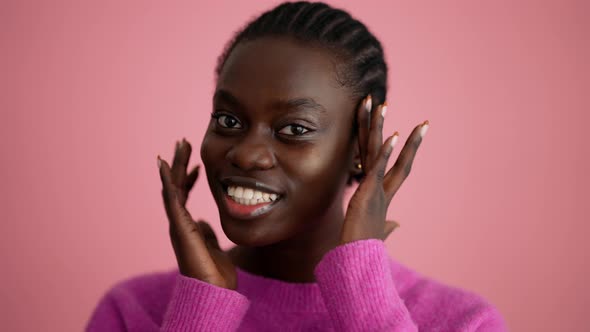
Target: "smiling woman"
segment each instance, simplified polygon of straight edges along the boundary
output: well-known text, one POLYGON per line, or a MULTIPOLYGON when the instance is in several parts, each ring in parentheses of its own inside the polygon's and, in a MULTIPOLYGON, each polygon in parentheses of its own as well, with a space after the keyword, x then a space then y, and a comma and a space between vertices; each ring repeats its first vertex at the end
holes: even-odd
POLYGON ((416 153, 429 126, 427 120, 414 128, 393 167, 385 169, 398 137, 397 132, 383 140, 382 128, 386 113, 387 69, 379 41, 358 21, 345 12, 321 3, 283 3, 258 17, 237 34, 220 57, 210 123, 201 144, 200 152, 211 192, 217 204, 223 232, 237 245, 226 252, 221 249, 211 228, 205 221, 195 221, 184 205, 199 174, 199 166, 187 172, 192 146, 184 140, 178 143, 172 166, 158 157, 164 204, 170 224, 170 234, 179 270, 134 278, 118 284, 103 297, 87 326, 87 331, 178 331, 257 330, 416 331, 504 331, 504 323, 495 308, 477 295, 441 284, 419 275, 388 257, 383 241, 394 228, 396 223, 385 220, 389 203, 410 172, 416 153), (342 208, 345 190, 355 179, 360 182, 345 212, 342 208))

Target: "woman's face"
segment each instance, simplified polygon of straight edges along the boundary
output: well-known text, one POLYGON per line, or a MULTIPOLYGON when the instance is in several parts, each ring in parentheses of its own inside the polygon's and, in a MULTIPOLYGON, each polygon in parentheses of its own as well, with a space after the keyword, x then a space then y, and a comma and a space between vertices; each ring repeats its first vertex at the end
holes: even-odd
POLYGON ((222 227, 229 239, 237 244, 247 246, 263 246, 302 236, 319 228, 329 228, 327 224, 342 213, 342 195, 353 164, 353 153, 356 142, 352 134, 355 104, 348 91, 336 82, 335 59, 325 49, 315 48, 283 38, 262 38, 238 44, 230 54, 219 76, 213 100, 213 115, 201 146, 201 157, 205 167, 209 186, 218 206, 222 227))

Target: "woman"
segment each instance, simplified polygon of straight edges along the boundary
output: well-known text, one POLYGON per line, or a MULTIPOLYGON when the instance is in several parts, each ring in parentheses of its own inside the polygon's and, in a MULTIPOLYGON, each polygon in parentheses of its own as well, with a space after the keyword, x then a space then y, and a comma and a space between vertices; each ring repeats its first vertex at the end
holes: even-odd
POLYGON ((217 203, 223 231, 237 246, 225 252, 218 245, 215 234, 205 221, 194 222, 184 205, 199 173, 198 166, 186 174, 192 147, 184 139, 178 143, 172 165, 158 157, 163 199, 169 222, 171 239, 179 267, 178 271, 141 276, 119 283, 103 297, 87 326, 87 331, 214 331, 221 330, 262 331, 266 330, 407 331, 503 331, 506 327, 497 311, 479 296, 422 277, 388 257, 383 241, 396 225, 385 220, 387 209, 395 193, 409 174, 414 157, 429 126, 428 120, 414 128, 393 167, 386 171, 386 165, 398 137, 397 132, 383 140, 382 127, 386 112, 387 70, 381 45, 365 26, 345 12, 321 3, 283 3, 258 17, 237 34, 219 60, 211 121, 201 145, 201 156, 211 191, 217 203), (354 180, 360 183, 345 212, 342 208, 344 191, 354 180))

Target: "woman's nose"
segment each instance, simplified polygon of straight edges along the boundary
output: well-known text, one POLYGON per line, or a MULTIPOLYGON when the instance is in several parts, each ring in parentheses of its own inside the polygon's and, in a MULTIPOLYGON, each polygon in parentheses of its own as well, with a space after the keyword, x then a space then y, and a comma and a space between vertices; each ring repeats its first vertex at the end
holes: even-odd
POLYGON ((269 169, 275 166, 276 160, 268 139, 269 138, 262 138, 246 137, 231 148, 226 155, 226 159, 230 161, 233 165, 245 171, 254 170, 262 170, 269 169))

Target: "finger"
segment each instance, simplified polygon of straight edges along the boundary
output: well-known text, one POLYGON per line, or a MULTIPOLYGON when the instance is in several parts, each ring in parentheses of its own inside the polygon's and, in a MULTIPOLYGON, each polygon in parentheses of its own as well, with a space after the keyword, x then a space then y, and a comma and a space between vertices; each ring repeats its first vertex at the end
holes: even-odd
POLYGON ((371 122, 369 131, 369 135, 367 147, 367 156, 365 165, 362 166, 369 172, 374 166, 377 161, 381 147, 383 144, 383 136, 382 132, 384 120, 384 115, 387 110, 387 105, 388 104, 384 103, 377 108, 371 115, 371 122))
POLYGON ((198 177, 200 169, 200 165, 196 165, 193 169, 187 176, 185 179, 184 188, 187 193, 191 191, 198 177))
POLYGON ((208 278, 214 277, 219 273, 218 268, 209 250, 208 244, 201 231, 201 228, 198 223, 194 222, 188 211, 180 202, 176 196, 172 203, 174 211, 178 211, 178 217, 170 225, 169 231, 172 244, 181 273, 202 280, 208 280, 208 278))
POLYGON ((172 200, 172 208, 177 213, 176 218, 170 225, 170 234, 173 246, 179 263, 185 271, 191 271, 198 274, 202 277, 212 276, 216 273, 216 266, 211 256, 205 239, 201 231, 202 229, 199 224, 194 222, 189 212, 180 202, 177 196, 172 200))
POLYGON ((386 174, 384 180, 384 189, 386 197, 389 202, 401 186, 405 179, 409 176, 416 153, 429 126, 429 122, 427 119, 425 122, 415 127, 399 155, 399 156, 394 165, 386 174))
POLYGON ((170 170, 166 161, 162 160, 158 155, 157 160, 160 178, 162 183, 162 194, 166 211, 170 219, 171 216, 170 214, 171 210, 171 203, 173 195, 172 196, 173 187, 170 170))
POLYGON ((167 162, 158 156, 158 162, 160 169, 160 174, 163 186, 162 193, 164 200, 165 209, 170 223, 170 227, 183 233, 189 233, 194 231, 194 222, 188 211, 181 203, 178 196, 178 190, 176 186, 172 184, 171 170, 167 162))
POLYGON ((380 146, 379 153, 374 165, 369 174, 376 176, 379 181, 384 179, 385 169, 388 161, 392 153, 394 147, 398 140, 399 135, 397 131, 391 136, 380 146))
POLYGON ((175 153, 171 170, 173 183, 179 188, 183 188, 183 183, 185 179, 186 175, 186 171, 192 150, 191 145, 183 138, 178 144, 177 142, 175 153))
POLYGON ((210 245, 216 249, 221 250, 218 240, 214 231, 210 225, 206 222, 201 220, 199 220, 198 224, 201 230, 201 232, 206 242, 210 245))
POLYGON ((389 235, 397 228, 399 227, 399 223, 395 220, 385 221, 384 231, 383 235, 382 240, 386 240, 389 235))
POLYGON ((163 186, 162 192, 169 221, 169 230, 172 243, 181 271, 192 271, 199 274, 208 275, 215 272, 215 265, 209 253, 205 240, 200 231, 199 227, 193 220, 189 212, 180 203, 175 188, 172 183, 170 167, 167 162, 163 160, 158 155, 158 165, 163 186), (198 271, 193 271, 193 266, 189 265, 196 260, 199 266, 198 271))
POLYGON ((361 165, 365 166, 366 158, 366 149, 368 141, 369 129, 370 124, 369 123, 370 115, 372 107, 372 98, 369 94, 361 103, 358 109, 357 108, 358 134, 359 148, 361 159, 361 165))

